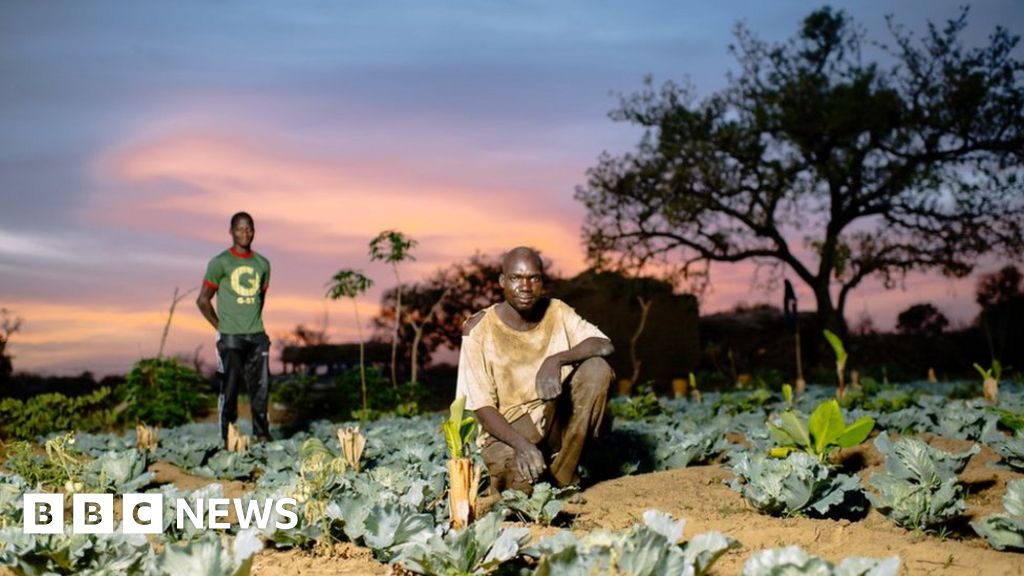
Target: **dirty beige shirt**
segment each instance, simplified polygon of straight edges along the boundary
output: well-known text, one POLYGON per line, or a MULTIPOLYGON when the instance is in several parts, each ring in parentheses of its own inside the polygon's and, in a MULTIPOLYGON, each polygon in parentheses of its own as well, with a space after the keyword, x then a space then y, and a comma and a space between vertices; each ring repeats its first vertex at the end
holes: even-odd
MULTIPOLYGON (((590 337, 608 338, 597 327, 583 319, 568 304, 552 298, 544 317, 538 325, 527 331, 518 331, 509 327, 499 318, 494 305, 485 309, 483 317, 470 333, 462 338, 459 363, 456 394, 467 396, 466 408, 473 410, 488 406, 494 407, 510 422, 527 413, 542 430, 543 401, 539 399, 536 390, 536 375, 545 358, 573 347, 590 337)), ((561 375, 563 382, 572 371, 573 366, 563 366, 561 375)), ((481 431, 481 443, 486 435, 481 431)))

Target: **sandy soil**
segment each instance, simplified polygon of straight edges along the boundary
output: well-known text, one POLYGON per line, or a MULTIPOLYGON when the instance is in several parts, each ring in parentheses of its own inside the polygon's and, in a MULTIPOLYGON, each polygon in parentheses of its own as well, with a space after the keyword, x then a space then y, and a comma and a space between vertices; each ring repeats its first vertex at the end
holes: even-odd
MULTIPOLYGON (((900 555, 902 575, 1024 575, 1024 555, 995 551, 974 534, 966 522, 990 513, 1001 511, 1006 482, 1024 475, 989 466, 998 457, 987 447, 972 459, 961 478, 968 489, 967 519, 944 536, 915 533, 898 527, 874 510, 857 522, 798 518, 774 518, 762 515, 747 506, 743 498, 724 484, 732 475, 717 464, 610 480, 593 486, 582 492, 585 502, 566 507, 571 516, 566 527, 581 533, 597 528, 622 529, 640 521, 644 511, 653 508, 687 519, 685 538, 710 530, 718 530, 740 541, 743 547, 724 556, 716 566, 715 575, 738 574, 747 558, 756 550, 796 544, 835 563, 852 554, 880 558, 900 555)), ((326 557, 316 557, 306 552, 264 551, 254 564, 254 575, 283 576, 297 570, 303 574, 388 574, 390 568, 374 561, 370 552, 347 546, 326 557)), ((870 444, 838 455, 843 468, 866 477, 881 467, 884 459, 870 444)), ((925 436, 926 440, 944 450, 965 451, 972 443, 925 436)), ((551 533, 552 529, 534 529, 534 534, 551 533)))

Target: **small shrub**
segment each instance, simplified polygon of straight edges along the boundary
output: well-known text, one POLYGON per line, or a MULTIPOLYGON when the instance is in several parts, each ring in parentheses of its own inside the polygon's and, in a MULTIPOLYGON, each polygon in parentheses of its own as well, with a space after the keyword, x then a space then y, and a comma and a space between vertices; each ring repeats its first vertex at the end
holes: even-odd
POLYGON ((59 393, 46 393, 23 400, 7 398, 0 401, 0 436, 8 438, 31 439, 54 432, 68 430, 94 432, 110 428, 115 423, 112 407, 114 399, 109 388, 103 387, 89 394, 73 397, 69 397, 59 393))
POLYGON ((194 416, 205 411, 209 405, 209 398, 199 391, 207 386, 207 382, 198 372, 172 358, 149 358, 138 361, 126 378, 124 389, 124 396, 127 406, 121 416, 124 421, 130 423, 140 422, 167 427, 178 426, 192 421, 194 416))

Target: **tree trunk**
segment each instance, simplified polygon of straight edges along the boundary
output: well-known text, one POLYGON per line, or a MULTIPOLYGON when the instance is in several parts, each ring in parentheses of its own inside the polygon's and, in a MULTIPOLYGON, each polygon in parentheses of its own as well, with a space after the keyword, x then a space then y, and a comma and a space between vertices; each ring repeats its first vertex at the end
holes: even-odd
POLYGON ((412 345, 411 366, 411 370, 410 381, 414 383, 418 382, 418 348, 421 341, 426 323, 421 324, 413 324, 414 333, 414 337, 412 345))
POLYGON ((396 294, 395 317, 395 326, 392 338, 391 357, 391 380, 393 389, 397 390, 397 351, 398 341, 400 334, 402 306, 402 287, 400 278, 397 269, 397 265, 393 265, 394 274, 396 278, 396 294))
POLYGON ((637 346, 639 340, 646 326, 647 320, 653 300, 646 300, 638 295, 637 300, 641 307, 640 319, 635 331, 630 339, 630 358, 632 366, 632 374, 630 380, 633 389, 637 388, 642 362, 638 357, 637 346))
POLYGON ((817 285, 813 286, 817 307, 816 315, 820 330, 828 329, 845 341, 848 334, 848 330, 842 310, 836 308, 833 303, 827 279, 823 282, 818 281, 817 285))

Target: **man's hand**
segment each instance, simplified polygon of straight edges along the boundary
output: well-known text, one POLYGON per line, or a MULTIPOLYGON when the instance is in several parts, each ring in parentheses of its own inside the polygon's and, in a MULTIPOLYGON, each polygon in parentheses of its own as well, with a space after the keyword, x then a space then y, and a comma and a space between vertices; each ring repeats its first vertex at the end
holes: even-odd
POLYGON ((525 479, 531 484, 535 483, 543 473, 546 467, 542 453, 535 445, 527 444, 520 449, 515 449, 515 464, 519 476, 525 479))
POLYGON ((544 360, 539 369, 536 376, 536 389, 539 399, 544 400, 550 400, 556 398, 561 392, 561 363, 553 356, 549 356, 544 360))

